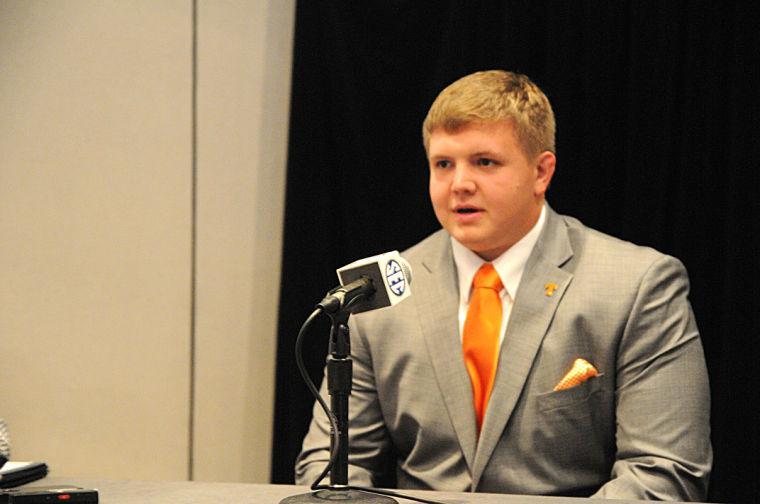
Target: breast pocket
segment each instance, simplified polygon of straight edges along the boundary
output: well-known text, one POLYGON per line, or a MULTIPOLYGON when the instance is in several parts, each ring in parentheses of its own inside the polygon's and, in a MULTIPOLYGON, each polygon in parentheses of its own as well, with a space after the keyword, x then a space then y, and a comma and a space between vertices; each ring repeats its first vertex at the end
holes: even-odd
POLYGON ((538 410, 544 412, 577 406, 582 410, 584 404, 595 400, 601 390, 601 385, 604 374, 600 374, 578 385, 565 390, 553 391, 537 395, 536 398, 538 410))
POLYGON ((614 445, 614 416, 612 409, 611 399, 605 391, 603 375, 598 375, 577 386, 565 390, 553 391, 534 396, 536 414, 532 421, 531 437, 532 445, 548 455, 558 467, 569 467, 582 468, 590 473, 608 473, 614 445))

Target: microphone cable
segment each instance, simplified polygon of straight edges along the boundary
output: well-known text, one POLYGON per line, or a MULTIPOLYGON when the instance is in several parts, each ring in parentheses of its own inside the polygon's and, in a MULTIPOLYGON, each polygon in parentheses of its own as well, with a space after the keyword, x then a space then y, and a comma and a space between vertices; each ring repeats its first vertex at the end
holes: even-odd
MULTIPOLYGON (((309 375, 303 360, 303 342, 306 331, 320 314, 324 312, 334 321, 333 313, 325 312, 324 306, 318 305, 302 325, 297 336, 295 347, 296 364, 302 377, 308 388, 328 417, 330 424, 332 440, 332 448, 329 462, 323 471, 315 481, 311 484, 311 489, 315 490, 330 471, 335 466, 340 448, 340 436, 336 418, 309 375)), ((345 309, 347 310, 366 296, 364 293, 350 300, 345 309)))
MULTIPOLYGON (((355 486, 342 486, 338 488, 327 485, 320 485, 320 483, 327 475, 336 463, 340 447, 340 437, 336 418, 309 375, 303 360, 303 343, 305 333, 315 320, 324 310, 321 306, 317 306, 302 325, 297 336, 295 347, 296 364, 302 377, 308 388, 328 417, 330 425, 333 449, 331 451, 330 459, 326 467, 310 487, 311 491, 326 490, 338 491, 343 490, 356 490, 374 494, 400 498, 428 504, 445 504, 439 501, 431 500, 403 494, 387 490, 355 486)), ((350 301, 346 309, 360 300, 364 296, 359 296, 350 301)), ((328 313, 331 319, 333 317, 328 313)))
POLYGON ((308 388, 328 417, 330 424, 333 447, 328 464, 320 475, 311 486, 312 491, 322 481, 336 463, 340 445, 340 438, 336 418, 325 401, 322 397, 308 373, 303 360, 303 354, 302 350, 304 335, 308 328, 324 309, 319 305, 310 315, 302 325, 300 329, 296 340, 295 349, 296 364, 302 377, 308 388))

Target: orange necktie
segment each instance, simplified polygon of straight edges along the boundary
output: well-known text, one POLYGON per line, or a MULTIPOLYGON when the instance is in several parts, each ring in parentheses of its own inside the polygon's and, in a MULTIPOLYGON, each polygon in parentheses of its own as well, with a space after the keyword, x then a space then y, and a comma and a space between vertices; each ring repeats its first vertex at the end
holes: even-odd
POLYGON ((463 331, 462 341, 465 364, 472 383, 473 396, 478 428, 480 433, 486 408, 493 384, 497 362, 499 336, 502 314, 502 305, 500 297, 500 292, 503 286, 498 274, 491 263, 485 263, 478 271, 473 280, 473 289, 463 331))

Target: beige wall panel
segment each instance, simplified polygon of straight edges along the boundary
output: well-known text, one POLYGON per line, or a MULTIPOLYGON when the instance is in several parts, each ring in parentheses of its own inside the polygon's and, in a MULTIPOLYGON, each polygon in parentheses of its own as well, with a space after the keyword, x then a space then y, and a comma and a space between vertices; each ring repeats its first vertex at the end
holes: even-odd
POLYGON ((0 315, 0 414, 10 423, 15 459, 38 459, 48 462, 54 475, 147 479, 182 479, 187 476, 190 360, 191 90, 192 9, 189 1, 0 1, 0 315))
POLYGON ((294 0, 227 1, 223 2, 200 0, 198 14, 198 200, 197 293, 196 320, 196 385, 194 435, 194 480, 265 482, 269 481, 274 391, 274 368, 279 283, 294 10, 294 0))

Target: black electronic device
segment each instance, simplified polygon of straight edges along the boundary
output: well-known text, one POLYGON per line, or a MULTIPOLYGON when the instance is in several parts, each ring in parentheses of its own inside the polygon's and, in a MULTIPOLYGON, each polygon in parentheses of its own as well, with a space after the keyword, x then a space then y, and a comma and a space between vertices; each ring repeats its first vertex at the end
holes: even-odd
POLYGON ((57 485, 55 486, 36 486, 7 489, 0 491, 0 504, 51 504, 98 503, 98 491, 94 489, 89 489, 71 485, 57 485))
POLYGON ((43 478, 48 474, 48 468, 46 463, 42 462, 26 462, 6 461, 0 468, 0 489, 20 487, 21 486, 43 478))

